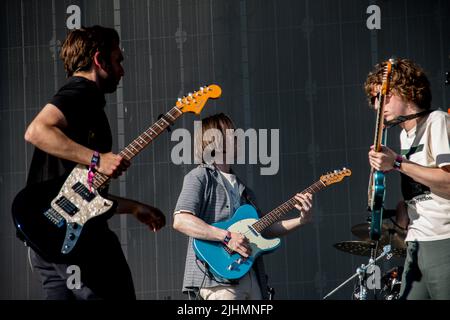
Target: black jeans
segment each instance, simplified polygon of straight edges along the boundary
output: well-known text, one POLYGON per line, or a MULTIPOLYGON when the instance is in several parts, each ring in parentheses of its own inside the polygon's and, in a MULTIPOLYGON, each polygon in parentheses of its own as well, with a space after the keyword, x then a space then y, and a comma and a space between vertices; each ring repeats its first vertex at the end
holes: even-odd
POLYGON ((123 300, 135 300, 136 298, 131 273, 117 237, 112 231, 108 230, 109 234, 106 235, 107 241, 103 238, 101 242, 97 241, 92 242, 90 246, 86 246, 87 250, 83 250, 82 258, 77 259, 68 263, 53 263, 46 260, 31 249, 31 259, 34 270, 39 273, 46 300, 92 300, 96 299, 123 300), (79 289, 68 286, 67 280, 69 279, 69 284, 73 284, 73 271, 68 267, 75 266, 80 269, 80 284, 79 289))

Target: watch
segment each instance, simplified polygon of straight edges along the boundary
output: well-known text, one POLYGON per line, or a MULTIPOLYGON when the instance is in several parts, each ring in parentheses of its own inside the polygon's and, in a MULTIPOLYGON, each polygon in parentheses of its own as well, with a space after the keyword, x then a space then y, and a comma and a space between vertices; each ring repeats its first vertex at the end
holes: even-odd
POLYGON ((400 170, 401 165, 403 161, 403 157, 399 155, 398 154, 394 161, 393 168, 394 169, 398 171, 400 170))

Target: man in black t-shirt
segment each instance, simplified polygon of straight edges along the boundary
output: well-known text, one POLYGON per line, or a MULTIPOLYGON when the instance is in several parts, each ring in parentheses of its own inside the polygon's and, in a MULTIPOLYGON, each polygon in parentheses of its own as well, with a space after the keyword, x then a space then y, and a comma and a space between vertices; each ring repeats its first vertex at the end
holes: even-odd
MULTIPOLYGON (((119 36, 114 29, 96 26, 71 31, 62 45, 61 56, 69 78, 67 82, 44 107, 29 125, 25 134, 25 140, 36 146, 26 184, 34 184, 67 175, 78 164, 90 165, 95 151, 100 154, 96 170, 103 174, 117 179, 129 166, 130 162, 119 155, 112 153, 112 137, 110 127, 104 109, 106 103, 104 94, 114 92, 124 73, 121 63, 123 58, 119 45, 119 36)), ((66 263, 51 261, 32 251, 33 268, 40 274, 44 291, 47 299, 136 299, 131 274, 117 237, 108 227, 106 219, 102 216, 91 223, 80 241, 79 255, 66 263), (81 289, 68 289, 67 280, 71 273, 68 267, 75 264, 80 268, 81 282, 81 289)), ((116 213, 131 213, 155 232, 165 225, 165 218, 161 211, 156 208, 128 199, 106 194, 108 198, 117 202, 116 213)))

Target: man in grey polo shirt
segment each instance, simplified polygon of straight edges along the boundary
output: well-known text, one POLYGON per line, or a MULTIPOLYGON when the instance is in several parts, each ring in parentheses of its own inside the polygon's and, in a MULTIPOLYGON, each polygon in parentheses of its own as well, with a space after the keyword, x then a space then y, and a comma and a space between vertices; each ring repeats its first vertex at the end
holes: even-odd
MULTIPOLYGON (((233 172, 228 164, 223 161, 212 162, 204 163, 191 171, 185 176, 183 186, 175 208, 173 228, 189 236, 189 240, 183 284, 183 292, 194 292, 204 300, 256 300, 268 298, 266 276, 262 257, 257 258, 251 271, 237 282, 226 282, 216 279, 209 274, 201 263, 197 261, 192 245, 193 238, 215 241, 223 241, 229 238, 227 247, 247 258, 251 252, 248 241, 242 234, 231 232, 213 226, 210 224, 231 218, 237 208, 244 204, 250 204, 256 207, 253 194, 233 172)), ((196 140, 200 144, 196 148, 196 156, 203 160, 204 148, 214 146, 214 159, 225 159, 226 150, 222 144, 217 144, 217 140, 207 133, 219 130, 224 138, 220 141, 227 139, 226 129, 235 129, 232 122, 225 114, 217 114, 202 120, 202 129, 196 132, 196 140)), ((281 236, 309 222, 311 218, 312 194, 303 195, 299 193, 295 196, 298 203, 295 208, 301 212, 299 217, 280 221, 272 225, 263 235, 268 238, 281 236)))

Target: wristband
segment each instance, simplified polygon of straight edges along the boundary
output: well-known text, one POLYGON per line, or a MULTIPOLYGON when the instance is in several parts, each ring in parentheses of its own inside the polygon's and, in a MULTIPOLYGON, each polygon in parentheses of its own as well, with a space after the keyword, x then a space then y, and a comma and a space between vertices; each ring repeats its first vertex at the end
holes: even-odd
POLYGON ((403 161, 403 157, 399 155, 398 154, 395 160, 394 159, 393 169, 399 171, 402 163, 403 161))
POLYGON ((100 156, 98 151, 94 151, 89 168, 88 173, 88 180, 89 192, 91 192, 91 188, 93 183, 93 180, 95 175, 94 170, 96 166, 99 162, 100 156))
POLYGON ((228 244, 231 239, 231 234, 228 230, 227 233, 222 242, 224 243, 222 244, 228 245, 228 244))

